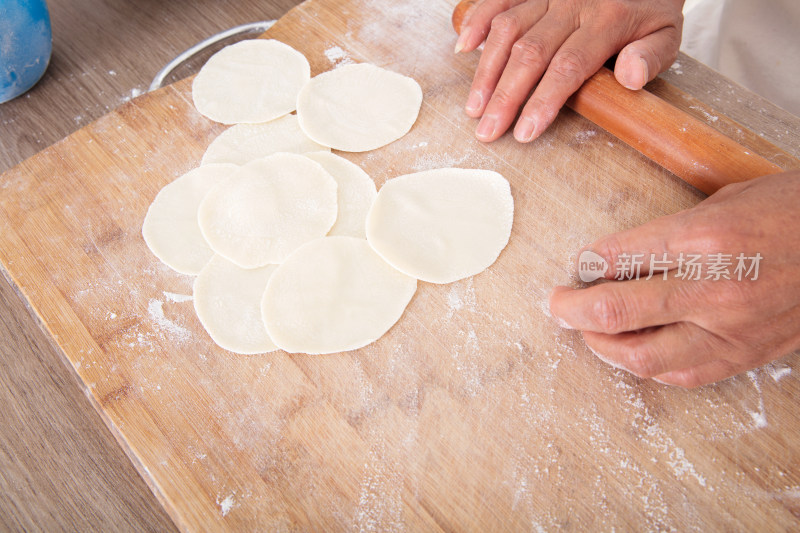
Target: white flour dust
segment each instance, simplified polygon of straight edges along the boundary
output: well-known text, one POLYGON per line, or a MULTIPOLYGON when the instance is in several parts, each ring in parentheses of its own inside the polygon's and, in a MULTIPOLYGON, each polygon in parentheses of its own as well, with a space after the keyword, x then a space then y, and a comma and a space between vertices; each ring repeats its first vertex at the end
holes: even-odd
MULTIPOLYGON (((374 421, 370 426, 365 440, 369 446, 368 455, 363 467, 359 488, 359 500, 353 520, 353 529, 361 532, 380 531, 404 531, 402 490, 405 480, 398 450, 391 447, 388 443, 386 426, 374 421)), ((378 408, 372 383, 366 378, 363 368, 358 359, 354 359, 355 374, 359 376, 359 390, 361 398, 360 404, 367 406, 370 411, 378 408)), ((381 420, 377 416, 372 420, 381 420)))
POLYGON ((324 53, 329 62, 336 67, 341 65, 350 64, 354 63, 354 62, 347 52, 337 45, 333 45, 326 49, 324 53))
POLYGON ((448 310, 447 317, 449 320, 455 313, 464 309, 471 312, 477 312, 477 302, 476 295, 473 284, 472 278, 468 278, 466 282, 452 284, 448 292, 447 297, 448 310))
POLYGON ((707 121, 711 123, 719 121, 719 117, 711 114, 706 111, 700 107, 698 106, 689 106, 690 109, 693 109, 700 112, 704 116, 707 121))
POLYGON ((789 376, 793 370, 790 367, 773 362, 765 367, 770 376, 776 383, 785 377, 789 376))
POLYGON ((164 291, 162 291, 167 301, 177 303, 181 303, 193 300, 193 295, 188 295, 180 294, 164 291))
POLYGON ((148 313, 151 319, 157 327, 159 329, 167 333, 172 337, 179 341, 184 341, 191 338, 191 332, 187 329, 170 320, 164 315, 163 302, 155 299, 150 299, 148 306, 148 313))
POLYGON ((360 486, 359 501, 355 518, 355 526, 358 531, 401 531, 405 530, 402 517, 403 511, 403 503, 401 491, 403 484, 403 479, 398 466, 387 455, 385 448, 385 441, 379 440, 370 450, 368 460, 364 467, 364 471, 360 486))
MULTIPOLYGON (((479 154, 472 150, 465 150, 456 154, 442 153, 425 153, 418 156, 415 160, 412 166, 413 170, 420 171, 435 169, 440 168, 455 167, 488 168, 492 161, 484 154, 479 154)), ((422 147, 426 145, 421 143, 413 147, 422 147)))
POLYGON ((125 95, 120 99, 120 103, 126 103, 135 98, 141 95, 145 92, 144 89, 137 87, 133 87, 129 95, 125 95))
POLYGON ((225 517, 229 513, 236 503, 234 497, 235 493, 231 493, 224 498, 220 502, 219 495, 215 501, 220 508, 222 516, 225 517))
POLYGON ((664 460, 671 467, 676 478, 681 479, 691 476, 702 487, 707 487, 707 482, 705 476, 697 472, 693 463, 687 458, 684 450, 676 445, 672 438, 659 424, 643 400, 640 392, 634 387, 624 381, 624 371, 616 371, 619 380, 616 386, 620 391, 627 392, 627 404, 633 409, 634 425, 641 428, 643 434, 647 436, 643 441, 661 455, 666 456, 664 460))
POLYGON ((578 143, 583 144, 587 142, 596 136, 597 132, 596 130, 586 130, 578 132, 575 136, 575 140, 576 139, 578 143))
POLYGON ((756 411, 749 410, 748 412, 751 417, 756 428, 762 428, 768 426, 767 421, 764 402, 761 385, 758 374, 755 370, 747 371, 747 376, 752 383, 758 394, 758 406, 756 411))

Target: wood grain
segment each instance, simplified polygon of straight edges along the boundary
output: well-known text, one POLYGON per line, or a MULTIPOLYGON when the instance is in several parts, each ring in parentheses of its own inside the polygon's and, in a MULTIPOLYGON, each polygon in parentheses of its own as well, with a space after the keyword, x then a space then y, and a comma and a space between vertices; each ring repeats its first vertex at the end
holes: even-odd
MULTIPOLYGON (((136 99, 0 176, 0 261, 56 342, 175 523, 183 530, 324 529, 509 530, 545 528, 718 530, 797 527, 800 450, 796 440, 800 425, 793 408, 800 386, 796 355, 746 375, 692 392, 668 388, 608 368, 590 355, 577 334, 559 329, 547 315, 547 296, 552 285, 574 282, 569 255, 594 238, 696 204, 704 195, 569 110, 534 144, 521 147, 508 135, 487 146, 473 139, 474 122, 461 112, 477 55, 453 57, 448 3, 413 0, 399 5, 353 0, 334 5, 313 0, 288 13, 269 33, 307 54, 314 74, 331 68, 343 50, 351 61, 371 61, 417 78, 426 95, 418 122, 406 137, 373 153, 344 155, 364 168, 379 185, 397 174, 443 166, 495 168, 510 180, 517 210, 511 242, 495 265, 477 277, 447 286, 422 285, 403 318, 381 341, 359 351, 322 357, 276 353, 243 358, 216 348, 191 312, 191 278, 174 274, 150 255, 140 236, 141 218, 160 187, 195 165, 220 126, 201 118, 192 107, 188 81, 136 99)), ((772 138, 771 124, 741 123, 772 138)), ((796 151, 798 127, 792 127, 784 141, 796 151)), ((797 118, 781 116, 784 124, 797 125, 797 118)))
MULTIPOLYGON (((0 278, 0 404, 4 405, 0 433, 0 529, 6 531, 171 531, 175 526, 119 445, 90 401, 52 338, 41 328, 29 305, 7 280, 4 266, 0 278)), ((46 75, 29 94, 0 106, 0 173, 111 111, 145 90, 155 73, 178 53, 214 33, 245 22, 277 18, 299 2, 294 0, 241 1, 220 9, 218 1, 199 0, 189 3, 113 0, 48 0, 54 35, 54 55, 46 75)))

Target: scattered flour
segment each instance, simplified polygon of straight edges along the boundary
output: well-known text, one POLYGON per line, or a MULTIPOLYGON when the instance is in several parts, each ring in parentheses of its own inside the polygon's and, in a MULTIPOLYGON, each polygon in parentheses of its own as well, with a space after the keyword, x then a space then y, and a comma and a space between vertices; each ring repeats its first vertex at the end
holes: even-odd
POLYGON ((755 411, 748 411, 753 421, 754 426, 757 428, 762 428, 768 426, 767 422, 764 402, 761 385, 759 381, 758 374, 755 370, 747 371, 747 376, 751 381, 758 394, 758 409, 755 411))
POLYGON ((473 312, 477 312, 477 299, 473 284, 472 278, 469 278, 465 281, 451 284, 450 289, 447 295, 448 310, 447 317, 449 320, 454 314, 463 309, 473 312))
POLYGON ((585 130, 577 133, 575 137, 578 143, 583 144, 587 142, 597 135, 597 130, 585 130))
POLYGON ((121 98, 120 103, 125 103, 139 96, 145 92, 144 89, 138 87, 134 87, 131 91, 129 95, 126 95, 121 98))
POLYGON ((335 45, 326 49, 324 53, 329 62, 337 67, 341 65, 355 63, 350 57, 347 52, 340 47, 335 45))
POLYGON ((176 303, 180 303, 194 300, 193 299, 193 295, 188 295, 180 294, 164 291, 163 293, 167 301, 176 303))
POLYGON ((775 363, 771 363, 765 367, 771 378, 776 382, 778 382, 785 377, 789 376, 793 370, 787 366, 780 366, 775 363))
POLYGON ((710 122, 717 122, 719 119, 719 117, 711 114, 709 113, 705 110, 698 106, 691 106, 688 108, 698 111, 703 114, 707 121, 710 122))
MULTIPOLYGON (((367 432, 366 441, 369 446, 369 452, 363 467, 359 490, 359 500, 353 520, 353 529, 361 532, 384 531, 397 532, 406 530, 403 519, 403 502, 402 491, 405 481, 398 450, 388 444, 386 426, 379 424, 371 424, 367 432)), ((353 360, 362 405, 369 406, 373 409, 377 408, 374 386, 366 377, 362 366, 358 359, 353 360)), ((409 434, 409 444, 416 440, 409 434)))
POLYGON ((666 456, 665 461, 672 469, 676 478, 681 479, 687 476, 693 477, 701 487, 707 487, 706 477, 697 472, 694 465, 688 459, 683 448, 678 447, 672 438, 658 423, 646 405, 639 391, 624 381, 625 375, 620 371, 615 371, 619 379, 616 385, 617 389, 630 392, 627 398, 627 402, 634 410, 633 412, 637 426, 640 421, 644 425, 642 432, 650 438, 642 440, 660 454, 666 456))
POLYGON ((232 494, 227 495, 224 499, 220 501, 218 496, 216 502, 220 506, 221 513, 224 518, 231 510, 235 504, 234 493, 230 493, 232 494))
POLYGON ((148 314, 158 328, 168 333, 173 337, 180 341, 185 341, 191 337, 191 332, 187 329, 170 320, 165 316, 163 308, 163 302, 155 299, 150 299, 148 306, 148 314))

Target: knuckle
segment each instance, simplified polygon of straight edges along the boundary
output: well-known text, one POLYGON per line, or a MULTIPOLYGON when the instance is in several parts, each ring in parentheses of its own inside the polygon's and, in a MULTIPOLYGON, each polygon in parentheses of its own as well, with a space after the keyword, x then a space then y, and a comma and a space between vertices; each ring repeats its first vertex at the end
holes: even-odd
POLYGON ((494 34, 494 38, 504 42, 512 41, 516 39, 520 32, 521 28, 521 22, 517 15, 509 12, 504 12, 494 17, 491 22, 490 28, 490 35, 494 34))
POLYGON ((606 0, 603 4, 601 9, 593 12, 591 20, 586 22, 591 26, 606 35, 610 35, 616 39, 620 38, 625 33, 631 31, 632 26, 635 26, 635 21, 640 18, 634 11, 636 9, 629 1, 621 0, 606 0))
POLYGON ((625 360, 623 364, 630 372, 641 378, 647 378, 652 377, 657 374, 656 367, 657 354, 647 345, 642 345, 631 348, 628 352, 624 354, 625 360))
POLYGON ((475 73, 471 89, 480 91, 484 88, 487 87, 491 88, 497 81, 497 75, 495 71, 489 68, 479 66, 475 73))
POLYGON ((553 59, 548 70, 555 76, 564 80, 573 80, 577 79, 583 81, 587 68, 587 61, 584 53, 575 49, 565 49, 560 51, 553 59))
POLYGON ((608 262, 609 266, 606 276, 611 277, 616 274, 618 257, 625 252, 622 242, 616 234, 612 234, 596 244, 589 247, 588 249, 594 251, 608 262))
POLYGON ((549 55, 549 47, 542 39, 535 36, 525 36, 515 42, 512 48, 511 56, 512 60, 517 62, 526 66, 532 66, 543 63, 549 55))
POLYGON ((491 99, 494 106, 502 109, 511 108, 516 108, 519 104, 513 94, 506 89, 500 86, 498 86, 494 92, 491 99))
POLYGON ((616 291, 608 291, 597 299, 594 303, 592 312, 595 320, 600 329, 606 333, 618 333, 626 330, 629 323, 630 310, 626 300, 620 296, 616 291))
POLYGON ((604 5, 604 11, 603 16, 608 20, 617 22, 627 20, 631 17, 633 8, 630 3, 630 2, 618 0, 613 0, 611 1, 607 1, 604 5))
POLYGON ((753 307, 753 300, 750 283, 731 280, 717 280, 719 281, 708 282, 715 284, 714 297, 716 307, 728 310, 744 311, 753 307))

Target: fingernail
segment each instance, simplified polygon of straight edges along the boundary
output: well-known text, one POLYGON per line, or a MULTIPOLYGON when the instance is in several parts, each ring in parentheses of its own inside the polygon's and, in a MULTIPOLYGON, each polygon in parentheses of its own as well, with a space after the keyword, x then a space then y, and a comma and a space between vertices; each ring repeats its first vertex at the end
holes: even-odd
POLYGON ((537 124, 536 119, 530 116, 524 116, 519 119, 514 131, 514 136, 517 141, 525 143, 530 141, 533 139, 537 124))
POLYGON ((476 130, 476 136, 481 139, 489 139, 494 135, 497 124, 496 118, 492 116, 488 115, 484 115, 479 124, 476 130))
POLYGON ((482 106, 483 100, 482 94, 478 91, 471 91, 469 96, 465 107, 468 112, 479 112, 482 106))
POLYGON ((457 54, 463 50, 467 43, 470 33, 470 28, 465 28, 459 36, 456 43, 454 51, 457 54))
POLYGON ((640 90, 647 82, 649 78, 649 68, 647 63, 642 57, 638 57, 638 61, 640 69, 629 68, 625 77, 625 81, 623 85, 630 90, 640 90))
POLYGON ((648 83, 649 79, 649 68, 648 63, 643 59, 645 58, 640 57, 639 60, 641 62, 642 68, 642 73, 643 75, 641 87, 643 87, 648 83))

